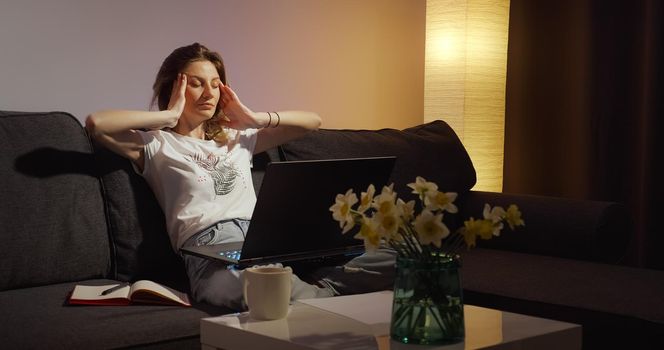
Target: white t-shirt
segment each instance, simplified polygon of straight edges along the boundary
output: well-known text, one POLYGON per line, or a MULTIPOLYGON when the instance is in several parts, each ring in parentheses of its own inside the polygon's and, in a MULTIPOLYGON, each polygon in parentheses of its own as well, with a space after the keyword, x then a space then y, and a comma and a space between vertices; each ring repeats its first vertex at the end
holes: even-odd
POLYGON ((237 218, 250 219, 256 202, 256 198, 251 177, 251 162, 257 136, 257 129, 248 129, 241 131, 231 130, 227 131, 230 141, 224 145, 211 140, 203 140, 181 135, 170 130, 138 131, 145 143, 144 150, 145 165, 142 174, 152 189, 165 215, 167 228, 173 248, 177 251, 188 238, 221 220, 237 218))

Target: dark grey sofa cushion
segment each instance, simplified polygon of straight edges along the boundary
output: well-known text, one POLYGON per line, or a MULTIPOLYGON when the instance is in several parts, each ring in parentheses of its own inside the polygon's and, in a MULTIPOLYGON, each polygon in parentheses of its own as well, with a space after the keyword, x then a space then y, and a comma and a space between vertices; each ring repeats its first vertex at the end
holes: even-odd
MULTIPOLYGON (((148 346, 152 348, 193 349, 200 349, 199 328, 199 318, 222 314, 225 310, 202 305, 190 308, 175 306, 142 305, 122 306, 68 306, 64 304, 69 293, 76 283, 67 283, 32 288, 11 290, 0 293, 0 308, 6 321, 0 329, 0 338, 5 349, 101 349, 148 346)), ((110 280, 89 280, 78 282, 78 284, 98 285, 115 283, 110 280)))
POLYGON ((114 263, 112 276, 120 280, 129 280, 148 279, 165 284, 182 291, 187 291, 189 286, 183 262, 180 256, 176 254, 171 246, 166 229, 164 214, 145 180, 134 171, 129 160, 123 158, 100 146, 95 145, 96 157, 102 181, 113 251, 114 263))
POLYGON ((430 181, 436 182, 443 191, 453 191, 461 193, 468 191, 476 183, 476 174, 469 156, 456 134, 445 122, 439 120, 400 131, 395 129, 367 130, 339 130, 321 129, 302 138, 281 146, 284 158, 289 161, 298 160, 323 159, 381 156, 398 156, 390 181, 395 184, 395 190, 405 200, 411 191, 406 185, 414 181, 417 176, 421 176, 430 181))
POLYGON ((466 219, 471 216, 476 218, 481 217, 484 203, 506 207, 511 204, 517 204, 523 215, 525 225, 513 232, 508 228, 502 231, 501 236, 490 240, 478 240, 477 244, 481 247, 533 254, 537 254, 615 264, 623 262, 632 232, 628 209, 620 203, 539 196, 477 191, 470 191, 457 202, 459 213, 466 219))
POLYGON ((252 176, 252 182, 255 191, 258 196, 262 183, 267 165, 272 162, 276 162, 283 161, 279 153, 279 149, 275 147, 263 152, 254 155, 252 161, 252 166, 251 170, 252 176))
POLYGON ((95 176, 95 168, 90 143, 79 122, 68 113, 36 113, 0 112, 0 177, 2 181, 0 188, 0 238, 0 290, 10 289, 102 277, 108 274, 110 263, 108 236, 99 181, 95 176))

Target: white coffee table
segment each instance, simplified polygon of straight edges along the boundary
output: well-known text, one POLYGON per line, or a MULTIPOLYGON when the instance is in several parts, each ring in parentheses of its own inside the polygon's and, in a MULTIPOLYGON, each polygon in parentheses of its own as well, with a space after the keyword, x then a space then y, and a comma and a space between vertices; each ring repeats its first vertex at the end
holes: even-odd
POLYGON ((466 337, 463 343, 435 347, 429 346, 405 345, 390 339, 389 332, 391 301, 391 291, 359 295, 300 301, 292 304, 287 318, 273 321, 258 321, 250 319, 247 313, 241 313, 201 319, 201 342, 203 350, 218 349, 232 350, 237 349, 301 350, 322 349, 419 349, 423 350, 436 349, 581 349, 582 331, 579 325, 468 305, 464 306, 466 337))

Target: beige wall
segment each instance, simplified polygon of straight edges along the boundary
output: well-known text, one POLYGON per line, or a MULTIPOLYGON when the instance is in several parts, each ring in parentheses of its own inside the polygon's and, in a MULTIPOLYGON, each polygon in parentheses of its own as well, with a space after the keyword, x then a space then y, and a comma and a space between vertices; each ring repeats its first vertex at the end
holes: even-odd
POLYGON ((255 110, 304 109, 320 112, 327 128, 356 128, 405 127, 421 123, 423 119, 425 0, 256 0, 194 1, 126 0, 104 1, 72 0, 23 0, 0 4, 0 71, 3 82, 0 86, 0 109, 36 111, 41 110, 66 110, 82 120, 89 112, 106 108, 147 109, 154 76, 162 60, 173 48, 198 41, 222 53, 226 63, 230 82, 245 104, 255 110))

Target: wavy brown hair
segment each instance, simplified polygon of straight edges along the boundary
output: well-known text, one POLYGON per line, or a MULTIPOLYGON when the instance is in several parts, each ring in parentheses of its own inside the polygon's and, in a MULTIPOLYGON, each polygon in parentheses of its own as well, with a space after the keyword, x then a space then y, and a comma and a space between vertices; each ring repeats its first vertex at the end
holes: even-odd
MULTIPOLYGON (((156 105, 160 111, 167 109, 171 96, 173 85, 177 77, 178 73, 182 72, 189 63, 200 61, 210 61, 215 67, 223 84, 227 84, 224 64, 222 58, 217 52, 213 52, 203 45, 196 42, 190 45, 177 48, 164 60, 157 74, 153 87, 153 94, 151 105, 156 105)), ((221 112, 220 104, 218 102, 214 117, 204 123, 206 138, 224 143, 227 141, 226 135, 218 122, 221 112)))

